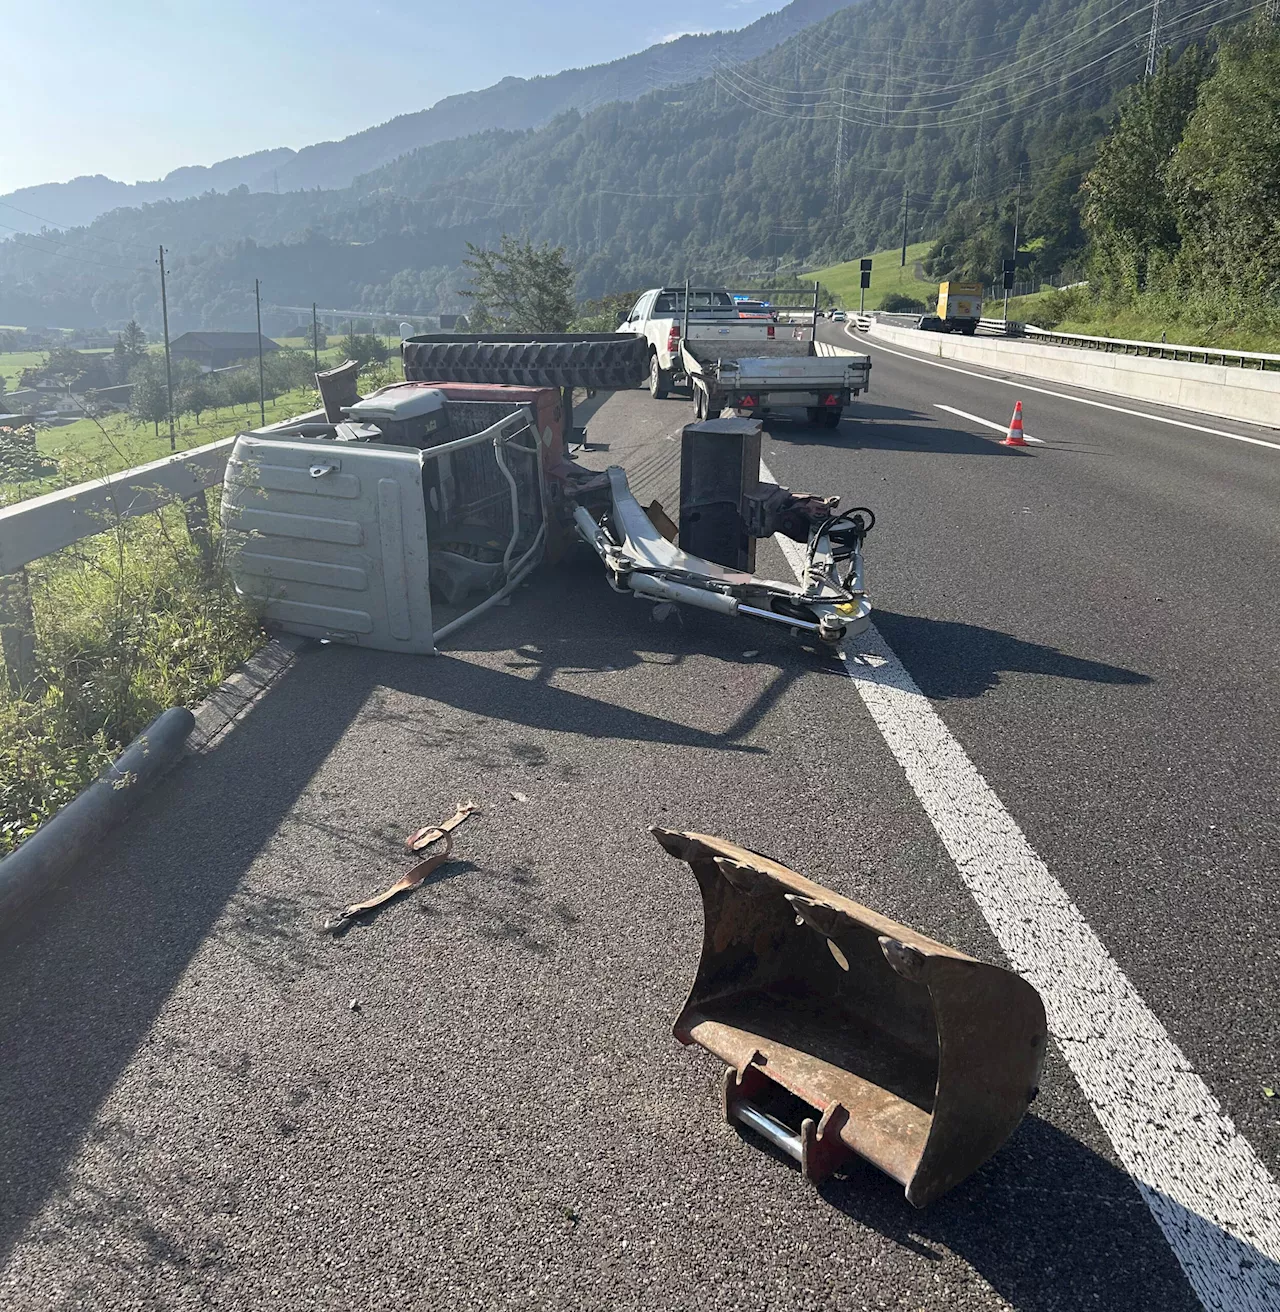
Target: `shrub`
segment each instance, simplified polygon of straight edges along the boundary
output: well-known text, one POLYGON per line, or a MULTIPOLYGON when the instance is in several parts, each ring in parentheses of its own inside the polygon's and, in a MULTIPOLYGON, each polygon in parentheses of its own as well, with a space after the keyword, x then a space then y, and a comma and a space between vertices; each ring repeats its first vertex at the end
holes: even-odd
POLYGON ((923 302, 902 293, 893 292, 886 295, 882 300, 879 308, 888 313, 912 313, 921 314, 926 313, 927 307, 923 302))
POLYGON ((174 505, 158 513, 115 524, 106 532, 29 566, 36 634, 37 676, 32 686, 15 694, 0 678, 0 855, 6 853, 79 792, 164 708, 197 701, 248 656, 264 639, 255 615, 238 599, 219 564, 209 571, 187 538, 180 509, 174 505))

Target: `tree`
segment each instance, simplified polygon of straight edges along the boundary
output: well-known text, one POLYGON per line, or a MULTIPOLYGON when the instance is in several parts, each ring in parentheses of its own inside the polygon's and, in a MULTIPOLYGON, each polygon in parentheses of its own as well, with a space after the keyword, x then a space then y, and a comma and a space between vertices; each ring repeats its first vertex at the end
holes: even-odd
POLYGON ((198 425, 203 411, 213 408, 216 398, 215 392, 209 381, 209 376, 198 371, 194 376, 184 379, 180 386, 175 382, 175 410, 180 414, 194 414, 198 425))
POLYGON ((147 336, 136 320, 131 318, 125 326, 118 339, 131 366, 137 363, 147 355, 147 336))
POLYGON ((129 378, 132 388, 130 396, 129 415, 137 425, 152 422, 155 435, 159 437, 159 423, 167 418, 168 412, 167 386, 162 363, 146 358, 133 368, 129 378))
POLYGON ((388 348, 381 339, 374 335, 349 333, 338 342, 339 351, 348 359, 357 361, 362 368, 372 363, 384 363, 389 355, 388 348))
POLYGON ((1170 192, 1168 170, 1196 102, 1198 89, 1209 68, 1208 56, 1200 47, 1192 46, 1174 63, 1166 52, 1155 75, 1129 88, 1110 132, 1099 148, 1098 161, 1086 179, 1083 221, 1093 241, 1095 281, 1125 296, 1145 291, 1155 271, 1168 265, 1181 246, 1177 212, 1170 192))
POLYGON ((574 271, 565 258, 565 248, 544 243, 536 248, 528 238, 522 241, 504 233, 497 251, 478 247, 469 242, 463 266, 469 271, 472 287, 461 292, 480 310, 493 317, 502 328, 522 332, 565 332, 574 317, 574 271))
POLYGON ((1186 282, 1227 292, 1228 314, 1254 307, 1274 307, 1280 296, 1280 89, 1275 75, 1280 62, 1280 26, 1271 23, 1255 25, 1222 45, 1214 72, 1200 85, 1198 100, 1167 169, 1166 180, 1182 240, 1181 267, 1186 282))

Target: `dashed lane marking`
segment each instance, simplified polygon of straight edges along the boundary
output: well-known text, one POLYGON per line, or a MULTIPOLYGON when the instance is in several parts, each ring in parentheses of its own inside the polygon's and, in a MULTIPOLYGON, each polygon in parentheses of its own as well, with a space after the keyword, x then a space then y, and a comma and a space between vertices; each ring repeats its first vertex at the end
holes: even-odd
POLYGON ((1028 392, 1070 401, 1088 406, 1169 425, 1192 431, 1225 438, 1274 450, 1280 450, 1280 443, 1178 420, 1167 416, 1131 409, 1041 387, 1016 379, 1008 379, 947 364, 913 353, 896 350, 865 338, 859 338, 859 343, 901 358, 1028 392))
MULTIPOLYGON (((1007 435, 1008 426, 974 415, 954 407, 935 403, 935 408, 942 410, 998 432, 1007 435)), ((1039 445, 1045 445, 1043 439, 1032 436, 1024 432, 1023 437, 1026 442, 1039 445)))

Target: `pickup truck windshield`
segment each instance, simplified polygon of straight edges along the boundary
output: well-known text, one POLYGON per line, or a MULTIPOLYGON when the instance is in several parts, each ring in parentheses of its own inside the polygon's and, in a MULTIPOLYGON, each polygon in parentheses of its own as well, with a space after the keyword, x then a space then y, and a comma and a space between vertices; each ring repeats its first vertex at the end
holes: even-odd
MULTIPOLYGON (((694 291, 690 293, 690 311, 708 309, 734 311, 736 307, 727 291, 694 291)), ((683 313, 684 291, 664 291, 659 294, 652 315, 658 317, 667 314, 683 313)))

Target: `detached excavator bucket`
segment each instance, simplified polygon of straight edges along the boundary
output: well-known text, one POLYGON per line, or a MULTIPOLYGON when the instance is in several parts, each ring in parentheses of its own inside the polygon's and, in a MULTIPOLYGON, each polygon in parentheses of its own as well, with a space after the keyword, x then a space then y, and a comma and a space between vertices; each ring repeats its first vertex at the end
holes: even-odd
POLYGON ((939 944, 764 857, 715 837, 653 829, 664 849, 690 864, 701 890, 705 915, 704 948, 694 986, 673 1030, 680 1042, 699 1044, 729 1064, 724 1087, 726 1116, 756 1131, 798 1161, 806 1178, 819 1183, 857 1154, 905 1186, 907 1200, 920 1208, 955 1186, 985 1162, 1014 1131, 1037 1092, 1047 1043, 1045 1011, 1037 991, 1018 975, 939 944))

